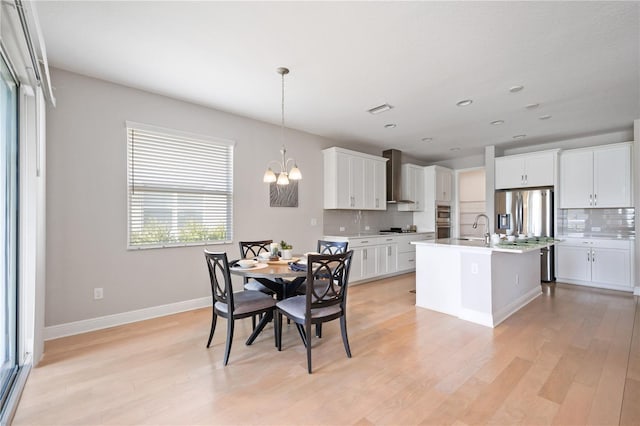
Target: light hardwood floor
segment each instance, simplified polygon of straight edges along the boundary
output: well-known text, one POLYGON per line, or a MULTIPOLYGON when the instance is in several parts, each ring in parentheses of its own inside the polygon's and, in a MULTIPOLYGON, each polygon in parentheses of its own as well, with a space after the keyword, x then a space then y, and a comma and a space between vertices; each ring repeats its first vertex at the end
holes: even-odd
POLYGON ((322 339, 313 339, 313 375, 307 375, 305 352, 294 326, 283 326, 283 352, 274 349, 272 325, 249 348, 243 344, 250 331, 250 320, 239 321, 228 367, 222 367, 226 322, 220 319, 212 347, 206 350, 211 310, 203 309, 47 342, 44 362, 32 371, 14 421, 14 425, 39 424, 178 424, 326 424, 330 425, 411 424, 640 424, 640 315, 637 298, 624 293, 558 284, 554 297, 541 296, 493 330, 414 306, 414 274, 352 287, 349 292, 348 328, 353 358, 346 358, 337 321, 325 325, 322 339))

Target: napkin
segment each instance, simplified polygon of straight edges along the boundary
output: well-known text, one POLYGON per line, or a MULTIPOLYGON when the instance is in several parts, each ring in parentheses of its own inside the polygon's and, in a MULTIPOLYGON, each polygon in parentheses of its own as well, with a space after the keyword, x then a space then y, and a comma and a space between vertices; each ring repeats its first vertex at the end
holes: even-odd
POLYGON ((306 271, 307 269, 307 265, 305 264, 300 264, 296 262, 289 262, 289 268, 293 271, 306 271))

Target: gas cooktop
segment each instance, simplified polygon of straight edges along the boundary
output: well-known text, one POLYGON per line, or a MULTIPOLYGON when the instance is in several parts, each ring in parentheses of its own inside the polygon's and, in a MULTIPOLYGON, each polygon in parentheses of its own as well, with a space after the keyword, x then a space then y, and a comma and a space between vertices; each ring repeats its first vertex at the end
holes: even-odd
POLYGON ((378 232, 383 233, 413 233, 417 232, 414 230, 410 230, 397 227, 391 227, 390 229, 386 230, 381 230, 378 232))

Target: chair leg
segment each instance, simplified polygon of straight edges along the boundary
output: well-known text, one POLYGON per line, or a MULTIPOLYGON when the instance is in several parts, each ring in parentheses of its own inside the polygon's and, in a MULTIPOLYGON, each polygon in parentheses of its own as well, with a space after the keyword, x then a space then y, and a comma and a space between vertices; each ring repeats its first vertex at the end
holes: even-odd
POLYGON ((344 315, 340 317, 340 324, 343 343, 348 357, 351 358, 351 353, 348 340, 346 324, 346 316, 344 315))
POLYGON ((211 324, 210 333, 206 347, 209 348, 213 337, 216 326, 217 320, 217 315, 214 310, 212 314, 212 319, 211 324))
POLYGON ((322 336, 322 323, 317 323, 316 326, 316 336, 319 338, 323 337, 322 336))
POLYGON ((231 348, 233 338, 234 328, 234 320, 231 316, 227 318, 227 338, 225 350, 224 361, 224 362, 225 367, 228 363, 229 356, 231 348))
POLYGON ((297 323, 295 323, 297 329, 305 347, 307 346, 307 340, 303 326, 297 323))
POLYGON ((252 323, 252 330, 255 330, 256 326, 256 315, 255 315, 251 317, 252 323))
POLYGON ((307 362, 308 366, 308 373, 310 374, 312 373, 311 354, 311 324, 309 320, 308 319, 305 326, 306 330, 306 335, 309 336, 307 341, 306 344, 307 362))
POLYGON ((278 351, 281 351, 282 341, 282 316, 281 312, 277 310, 274 315, 275 315, 275 322, 274 327, 275 325, 276 346, 278 351))

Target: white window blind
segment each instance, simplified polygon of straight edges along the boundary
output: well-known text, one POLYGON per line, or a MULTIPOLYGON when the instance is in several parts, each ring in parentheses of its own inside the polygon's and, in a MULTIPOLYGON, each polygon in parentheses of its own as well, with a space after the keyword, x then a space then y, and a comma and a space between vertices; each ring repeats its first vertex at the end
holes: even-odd
POLYGON ((162 247, 223 242, 230 242, 232 238, 233 168, 233 142, 199 136, 127 122, 128 168, 128 248, 162 247))

